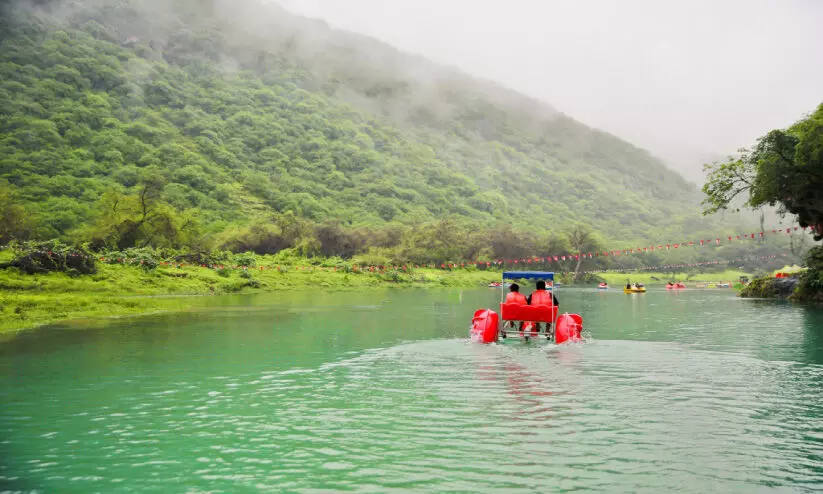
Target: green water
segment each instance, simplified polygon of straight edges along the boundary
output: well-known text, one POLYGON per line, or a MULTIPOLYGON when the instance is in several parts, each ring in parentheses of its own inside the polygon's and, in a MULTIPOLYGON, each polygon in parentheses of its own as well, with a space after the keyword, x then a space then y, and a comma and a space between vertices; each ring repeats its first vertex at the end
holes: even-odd
POLYGON ((203 299, 210 306, 196 312, 35 330, 0 346, 0 489, 45 492, 301 492, 348 490, 367 492, 452 491, 542 492, 587 489, 614 492, 727 492, 820 491, 823 483, 823 310, 771 302, 736 299, 731 290, 669 292, 654 289, 643 296, 581 289, 561 290, 561 309, 582 313, 589 339, 585 344, 557 347, 541 342, 481 346, 467 342, 468 321, 475 308, 495 306, 500 292, 485 289, 458 291, 391 290, 321 295, 297 294, 203 299))

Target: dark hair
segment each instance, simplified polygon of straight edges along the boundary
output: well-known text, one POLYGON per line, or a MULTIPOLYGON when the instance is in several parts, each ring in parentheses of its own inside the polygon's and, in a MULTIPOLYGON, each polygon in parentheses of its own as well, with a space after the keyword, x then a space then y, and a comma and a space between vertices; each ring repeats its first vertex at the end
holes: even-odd
POLYGON ((539 290, 545 290, 546 288, 546 282, 542 280, 536 282, 536 289, 539 290))
POLYGON ((513 292, 518 292, 519 290, 519 285, 515 283, 514 283, 510 285, 510 291, 513 292))

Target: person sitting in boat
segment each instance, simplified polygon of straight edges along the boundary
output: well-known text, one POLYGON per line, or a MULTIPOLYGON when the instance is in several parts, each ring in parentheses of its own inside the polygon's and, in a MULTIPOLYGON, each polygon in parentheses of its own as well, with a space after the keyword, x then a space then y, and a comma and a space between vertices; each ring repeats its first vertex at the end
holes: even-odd
POLYGON ((519 305, 527 305, 527 300, 525 296, 519 292, 519 285, 513 283, 510 287, 510 291, 506 297, 506 303, 516 303, 519 305))
POLYGON ((536 283, 536 289, 527 299, 527 303, 530 305, 542 305, 551 306, 549 305, 560 306, 556 296, 546 290, 546 281, 541 280, 536 283))
POLYGON ((642 283, 638 282, 637 284, 636 282, 636 288, 643 288, 645 285, 642 283))
MULTIPOLYGON (((546 290, 546 282, 542 280, 536 282, 536 289, 531 293, 527 299, 527 304, 537 306, 549 306, 553 305, 559 308, 559 302, 557 298, 553 293, 546 290)), ((543 323, 534 323, 534 324, 538 333, 540 331, 540 327, 543 323)), ((545 330, 548 332, 550 324, 545 322, 545 330)))
MULTIPOLYGON (((519 292, 519 285, 515 283, 512 283, 509 288, 510 288, 510 292, 506 295, 505 303, 515 303, 519 305, 527 305, 527 300, 525 296, 519 292)), ((503 327, 515 327, 514 321, 506 321, 503 327)), ((520 322, 520 328, 522 329, 524 323, 520 322)))
POLYGON ((627 281, 626 289, 631 291, 632 287, 631 283, 627 281))

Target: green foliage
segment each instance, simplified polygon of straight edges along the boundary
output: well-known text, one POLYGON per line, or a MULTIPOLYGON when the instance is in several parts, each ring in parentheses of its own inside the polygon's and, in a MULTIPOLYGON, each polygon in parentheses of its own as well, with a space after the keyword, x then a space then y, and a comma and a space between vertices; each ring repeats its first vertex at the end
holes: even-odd
POLYGON ((128 248, 122 251, 109 251, 102 253, 102 258, 106 260, 109 264, 121 264, 139 265, 143 270, 150 271, 156 269, 161 261, 162 257, 162 253, 150 248, 143 247, 141 248, 128 248))
POLYGON ((7 182, 0 180, 0 246, 5 245, 14 240, 26 240, 31 234, 32 226, 32 222, 30 218, 25 212, 24 208, 18 202, 16 195, 7 182))
POLYGON ((793 283, 789 286, 788 280, 780 280, 769 277, 760 277, 754 279, 745 287, 740 291, 740 296, 746 298, 785 298, 789 296, 795 288, 793 283), (781 287, 788 288, 782 290, 781 287))
POLYGON ((823 247, 819 246, 809 250, 805 259, 807 270, 800 275, 798 286, 792 298, 796 300, 811 300, 823 302, 823 247))
POLYGON ((96 272, 95 256, 82 247, 66 245, 58 241, 48 241, 46 242, 27 242, 14 246, 15 255, 13 260, 9 263, 0 267, 5 268, 18 268, 25 273, 30 274, 56 272, 61 272, 73 275, 92 274, 96 272))
POLYGON ((708 181, 704 187, 706 212, 711 213, 728 207, 738 195, 748 193, 746 205, 755 209, 764 205, 779 206, 786 212, 797 215, 799 224, 804 227, 811 226, 815 231, 815 240, 823 239, 823 203, 820 192, 823 188, 823 103, 814 113, 786 130, 774 130, 758 140, 757 145, 751 150, 744 150, 738 159, 706 166, 708 181))
POLYGON ((393 262, 440 262, 548 255, 575 248, 566 237, 576 223, 583 223, 603 239, 639 241, 653 237, 676 238, 718 229, 716 220, 700 221, 693 208, 698 191, 652 156, 610 135, 586 127, 547 106, 497 86, 431 65, 413 71, 421 62, 369 39, 336 32, 255 0, 209 3, 183 1, 98 0, 66 3, 59 9, 17 8, 3 11, 0 42, 0 178, 11 185, 0 188, 0 243, 32 237, 88 242, 97 251, 147 247, 178 250, 199 257, 213 249, 290 256, 380 256, 393 262))
MULTIPOLYGON (((181 310, 210 304, 208 297, 174 297, 169 295, 248 293, 257 290, 317 290, 318 286, 333 287, 337 290, 361 290, 367 287, 403 285, 480 287, 499 277, 499 273, 470 272, 460 271, 449 273, 432 270, 421 270, 413 275, 391 270, 384 272, 346 272, 342 270, 285 270, 269 269, 262 271, 224 269, 228 276, 223 276, 216 270, 190 265, 183 267, 162 264, 153 270, 146 270, 135 264, 101 263, 97 273, 91 276, 73 277, 65 273, 55 272, 27 275, 15 269, 0 269, 0 333, 66 319, 104 317, 155 312, 162 310, 181 310)), ((255 260, 259 265, 274 266, 273 256, 261 256, 255 260)), ((306 259, 294 260, 302 266, 310 262, 306 259)))

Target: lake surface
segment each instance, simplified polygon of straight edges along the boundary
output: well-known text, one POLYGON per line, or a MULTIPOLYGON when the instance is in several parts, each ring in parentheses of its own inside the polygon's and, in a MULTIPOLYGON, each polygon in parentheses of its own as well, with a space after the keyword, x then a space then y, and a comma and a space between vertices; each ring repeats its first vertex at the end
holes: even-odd
POLYGON ((476 308, 497 306, 499 290, 374 290, 318 295, 304 293, 204 299, 202 311, 47 328, 24 334, 0 346, 0 489, 45 492, 310 492, 340 490, 367 492, 539 492, 587 489, 614 492, 801 492, 823 490, 823 310, 776 302, 738 299, 732 290, 668 292, 653 288, 645 296, 572 288, 559 290, 561 310, 583 314, 587 343, 557 347, 541 342, 482 345, 467 342, 469 319, 476 308))

